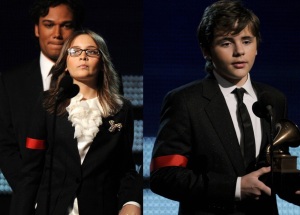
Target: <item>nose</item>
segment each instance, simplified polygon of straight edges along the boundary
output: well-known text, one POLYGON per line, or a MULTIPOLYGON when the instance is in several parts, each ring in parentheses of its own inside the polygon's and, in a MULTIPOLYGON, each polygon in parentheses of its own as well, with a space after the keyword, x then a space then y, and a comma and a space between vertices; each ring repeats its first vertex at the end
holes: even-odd
POLYGON ((245 54, 245 50, 244 49, 243 44, 237 43, 235 45, 234 56, 236 57, 241 56, 245 54))
POLYGON ((57 39, 63 39, 61 30, 60 26, 55 26, 53 29, 53 37, 57 39))
POLYGON ((88 57, 85 51, 82 51, 81 55, 80 53, 80 60, 88 60, 88 57))

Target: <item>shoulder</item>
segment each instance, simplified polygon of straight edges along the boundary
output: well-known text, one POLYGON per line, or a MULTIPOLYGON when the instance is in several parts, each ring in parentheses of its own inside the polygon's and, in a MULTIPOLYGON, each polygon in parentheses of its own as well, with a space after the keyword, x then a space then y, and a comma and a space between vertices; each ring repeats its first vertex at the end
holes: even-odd
POLYGON ((193 91, 198 90, 202 88, 203 80, 198 80, 191 82, 173 89, 166 94, 169 95, 175 95, 179 94, 179 95, 181 94, 193 92, 193 91))
POLYGON ((133 108, 133 106, 130 100, 126 98, 122 97, 121 99, 122 103, 121 110, 131 111, 133 108))
POLYGON ((2 72, 1 76, 2 75, 3 80, 7 81, 14 80, 18 77, 19 78, 23 76, 28 72, 40 71, 40 68, 39 59, 37 58, 32 61, 22 64, 15 67, 10 70, 3 72, 2 72))
POLYGON ((202 97, 204 91, 204 87, 206 89, 212 89, 217 86, 217 83, 215 79, 205 78, 203 79, 199 79, 181 86, 170 91, 166 94, 165 99, 177 99, 175 100, 182 99, 186 100, 189 99, 193 99, 202 97))
POLYGON ((257 91, 258 95, 259 95, 266 92, 269 93, 271 93, 274 97, 274 98, 278 97, 277 98, 285 99, 285 97, 286 97, 284 93, 280 90, 279 89, 267 84, 258 82, 254 82, 252 83, 255 90, 257 91))
POLYGON ((130 100, 128 98, 122 97, 121 100, 123 104, 123 106, 132 106, 132 104, 130 100))

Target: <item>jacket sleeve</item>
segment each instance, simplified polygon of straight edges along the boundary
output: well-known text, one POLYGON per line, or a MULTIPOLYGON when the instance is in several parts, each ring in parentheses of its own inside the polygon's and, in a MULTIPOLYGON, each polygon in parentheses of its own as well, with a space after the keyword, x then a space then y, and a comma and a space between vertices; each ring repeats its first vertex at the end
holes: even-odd
POLYGON ((142 207, 142 175, 136 171, 135 163, 133 157, 132 149, 134 136, 134 122, 133 118, 132 107, 129 101, 125 101, 124 106, 126 109, 126 117, 124 125, 124 141, 125 145, 124 149, 122 161, 123 176, 121 180, 120 188, 118 193, 119 201, 119 206, 118 204, 119 209, 126 203, 131 201, 139 203, 142 207))
POLYGON ((9 99, 7 95, 5 86, 3 78, 0 72, 0 168, 6 179, 14 192, 18 181, 21 168, 21 159, 20 155, 19 144, 16 138, 16 134, 15 134, 13 125, 12 120, 11 112, 9 104, 9 99))
POLYGON ((21 179, 19 185, 18 183, 17 191, 15 195, 17 200, 17 211, 16 215, 30 215, 34 214, 36 197, 39 186, 41 182, 41 178, 43 171, 44 167, 45 155, 47 149, 46 136, 46 113, 43 107, 42 102, 42 96, 40 96, 36 105, 33 112, 29 126, 27 135, 25 152, 22 160, 23 162, 21 174, 21 179))
POLYGON ((176 201, 186 202, 190 205, 197 205, 201 204, 205 205, 205 202, 209 202, 213 208, 215 205, 232 207, 234 200, 234 195, 236 180, 234 175, 227 174, 226 170, 212 171, 208 169, 206 164, 208 159, 219 159, 217 158, 208 158, 209 155, 204 151, 197 155, 193 149, 196 144, 205 144, 200 142, 195 143, 195 132, 201 132, 201 128, 196 128, 192 124, 191 117, 187 103, 185 93, 170 92, 166 97, 163 104, 160 119, 160 126, 153 150, 150 171, 150 187, 153 192, 176 201))

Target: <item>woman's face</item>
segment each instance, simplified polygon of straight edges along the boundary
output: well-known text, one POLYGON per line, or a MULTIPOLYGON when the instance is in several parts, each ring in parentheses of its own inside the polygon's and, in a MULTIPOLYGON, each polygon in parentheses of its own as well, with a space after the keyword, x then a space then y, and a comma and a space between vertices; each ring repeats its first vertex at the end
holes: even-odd
POLYGON ((100 62, 101 54, 94 40, 87 34, 83 34, 76 37, 71 44, 70 48, 68 50, 67 65, 67 69, 74 80, 74 84, 79 82, 87 84, 94 86, 97 84, 97 80, 100 66, 100 62))

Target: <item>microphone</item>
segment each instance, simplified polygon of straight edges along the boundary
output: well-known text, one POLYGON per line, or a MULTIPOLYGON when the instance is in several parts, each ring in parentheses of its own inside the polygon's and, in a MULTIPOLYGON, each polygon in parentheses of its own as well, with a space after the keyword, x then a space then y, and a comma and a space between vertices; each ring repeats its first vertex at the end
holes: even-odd
POLYGON ((258 101, 253 104, 252 108, 253 112, 257 117, 262 118, 269 118, 273 116, 273 109, 275 102, 272 93, 268 92, 263 92, 259 98, 258 101))
POLYGON ((71 84, 73 85, 67 90, 66 89, 64 96, 65 94, 64 99, 68 99, 73 97, 77 95, 79 91, 79 86, 75 84, 71 84))
POLYGON ((275 100, 271 92, 263 92, 258 99, 258 101, 253 104, 252 109, 254 114, 258 117, 267 119, 268 122, 270 126, 270 131, 268 140, 270 148, 270 156, 271 176, 270 186, 271 190, 271 197, 276 200, 276 196, 274 190, 274 179, 273 158, 274 150, 273 141, 274 137, 273 118, 273 108, 275 105, 275 100))
POLYGON ((57 93, 56 98, 57 101, 61 101, 68 98, 71 98, 78 94, 79 90, 79 89, 78 85, 74 84, 73 85, 73 80, 70 75, 67 75, 63 77, 59 84, 59 89, 57 93))

